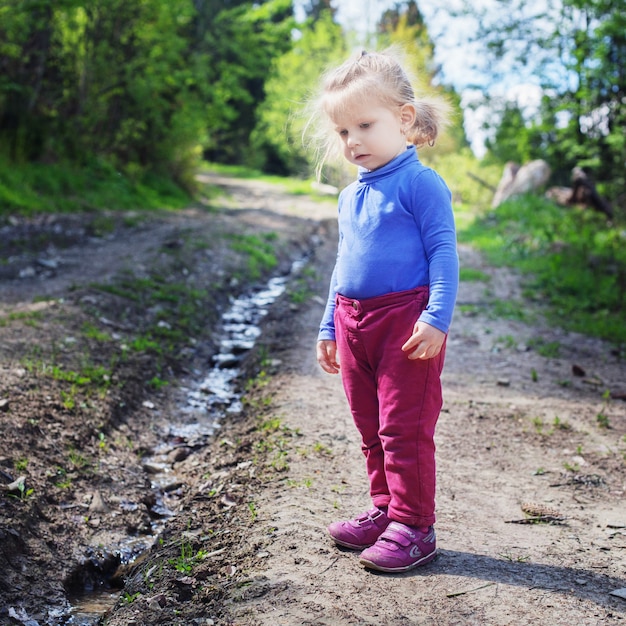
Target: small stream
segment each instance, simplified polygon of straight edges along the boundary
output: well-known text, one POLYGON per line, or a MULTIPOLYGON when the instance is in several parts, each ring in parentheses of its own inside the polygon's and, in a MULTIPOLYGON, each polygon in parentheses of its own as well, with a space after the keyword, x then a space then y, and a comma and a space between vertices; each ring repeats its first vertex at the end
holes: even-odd
POLYGON ((196 372, 184 382, 181 389, 180 422, 171 424, 168 431, 151 456, 143 460, 143 468, 150 476, 154 499, 151 514, 153 518, 152 535, 139 540, 129 537, 124 545, 110 546, 101 551, 100 561, 94 564, 94 555, 88 555, 85 562, 87 571, 81 573, 87 582, 84 594, 70 600, 71 608, 69 621, 62 622, 72 626, 94 626, 106 612, 114 606, 121 592, 108 588, 106 572, 110 577, 118 565, 130 563, 151 546, 167 522, 175 514, 176 492, 183 485, 172 468, 172 450, 180 450, 183 455, 208 444, 219 428, 223 418, 242 411, 241 398, 236 384, 241 373, 242 359, 254 346, 261 333, 260 323, 278 297, 284 293, 288 279, 302 268, 305 260, 294 262, 289 275, 271 278, 264 287, 234 300, 222 317, 219 325, 222 335, 219 351, 213 358, 208 371, 196 372), (112 566, 102 565, 106 560, 113 561, 112 566))

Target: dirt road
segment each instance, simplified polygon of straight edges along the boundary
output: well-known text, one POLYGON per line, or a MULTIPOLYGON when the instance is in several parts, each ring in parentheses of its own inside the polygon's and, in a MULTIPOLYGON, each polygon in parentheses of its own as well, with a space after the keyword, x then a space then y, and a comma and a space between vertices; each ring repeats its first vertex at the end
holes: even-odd
MULTIPOLYGON (((509 271, 487 267, 473 249, 460 248, 462 266, 480 270, 489 279, 463 283, 450 335, 444 377, 444 408, 438 426, 438 559, 423 568, 401 575, 374 574, 360 567, 357 554, 336 548, 325 533, 327 524, 370 507, 363 461, 339 379, 323 373, 314 359, 314 345, 336 247, 335 206, 285 194, 273 186, 212 176, 205 181, 223 186, 226 215, 190 214, 152 229, 148 225, 127 239, 98 240, 98 254, 110 274, 120 268, 121 251, 132 255, 133 267, 148 267, 155 248, 178 246, 183 230, 200 239, 219 229, 269 230, 298 250, 313 250, 303 272, 293 277, 285 295, 271 308, 251 363, 243 414, 224 420, 214 442, 173 461, 180 483, 172 493, 180 507, 149 553, 117 576, 125 585, 117 604, 103 622, 108 626, 274 625, 481 626, 584 626, 626 624, 626 599, 612 592, 626 594, 626 402, 616 397, 626 392, 626 361, 606 343, 546 326, 536 306, 523 300, 518 278, 509 271), (522 322, 494 315, 502 303, 518 303, 529 321, 522 322)), ((48 310, 57 311, 55 325, 77 312, 61 298, 48 307, 37 306, 36 329, 21 312, 35 309, 24 304, 42 289, 55 299, 77 287, 94 251, 90 241, 59 256, 73 261, 45 282, 8 280, 4 285, 6 326, 0 325, 2 363, 3 437, 0 460, 7 471, 17 459, 28 457, 27 485, 33 485, 36 500, 0 499, 3 573, 0 577, 0 596, 11 600, 0 611, 0 624, 62 624, 50 616, 35 622, 47 598, 58 600, 77 554, 87 546, 145 526, 147 480, 138 460, 177 411, 174 385, 153 394, 149 403, 105 426, 107 447, 104 452, 78 410, 69 411, 52 398, 41 375, 32 382, 18 361, 23 343, 49 340, 68 347, 68 331, 41 320, 48 310), (44 473, 46 456, 63 466, 60 450, 67 442, 91 453, 103 474, 72 471, 73 482, 61 487, 44 473), (94 508, 95 492, 101 493, 101 507, 94 508)), ((203 272, 217 282, 225 253, 211 252, 200 267, 186 266, 191 275, 203 272)), ((81 299, 95 307, 93 295, 81 299)))
MULTIPOLYGON (((509 272, 486 267, 471 249, 460 250, 462 265, 479 269, 492 277, 488 283, 462 283, 456 315, 451 332, 444 378, 445 402, 438 429, 438 560, 424 568, 399 576, 368 573, 359 565, 357 554, 334 547, 324 531, 329 522, 356 514, 370 506, 358 438, 348 412, 339 379, 322 373, 314 359, 314 344, 324 296, 323 292, 298 313, 287 343, 279 339, 285 330, 284 311, 276 310, 269 331, 276 339, 266 339, 272 356, 282 362, 264 393, 271 398, 271 414, 278 416, 286 430, 299 433, 287 448, 287 470, 253 496, 258 517, 246 541, 257 546, 258 562, 248 573, 250 583, 230 600, 236 625, 364 624, 392 626, 427 625, 594 625, 626 622, 626 600, 609 594, 626 586, 626 502, 625 497, 626 403, 603 397, 604 392, 626 389, 626 366, 601 342, 547 327, 540 320, 528 325, 492 316, 492 302, 520 300, 519 280, 509 272), (522 506, 533 502, 539 507, 535 513, 554 516, 551 522, 528 524, 522 506), (540 346, 552 346, 555 355, 549 358, 539 355, 540 346)), ((317 253, 316 270, 327 278, 334 258, 334 240, 331 235, 317 253)))

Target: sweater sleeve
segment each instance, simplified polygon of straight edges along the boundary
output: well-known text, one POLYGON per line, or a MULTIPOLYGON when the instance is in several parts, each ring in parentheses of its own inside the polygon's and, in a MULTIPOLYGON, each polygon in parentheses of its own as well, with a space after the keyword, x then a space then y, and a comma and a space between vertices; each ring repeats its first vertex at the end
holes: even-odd
MULTIPOLYGON (((337 263, 336 261, 331 277, 327 300, 318 335, 318 341, 325 340, 329 340, 334 341, 336 337, 335 332, 334 315, 336 303, 337 283, 337 263)), ((341 244, 341 238, 340 236, 339 248, 341 244)))
POLYGON ((451 194, 446 184, 434 170, 426 170, 420 174, 418 183, 415 188, 415 218, 418 223, 428 261, 429 271, 429 303, 419 319, 447 333, 451 322, 457 295, 459 278, 459 266, 454 218, 451 202, 451 194))

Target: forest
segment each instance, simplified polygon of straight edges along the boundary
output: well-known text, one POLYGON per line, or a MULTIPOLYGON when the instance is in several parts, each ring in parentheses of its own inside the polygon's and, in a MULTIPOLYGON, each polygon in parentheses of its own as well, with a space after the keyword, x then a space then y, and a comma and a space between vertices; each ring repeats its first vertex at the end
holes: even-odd
MULTIPOLYGON (((530 268, 549 295, 562 294, 561 313, 591 285, 602 283, 602 302, 590 303, 589 312, 615 317, 626 303, 626 262, 624 241, 626 137, 625 101, 626 7, 624 0, 552 0, 546 3, 496 0, 482 8, 467 2, 455 3, 455 9, 429 6, 430 25, 416 0, 385 4, 368 32, 358 23, 348 28, 336 19, 341 2, 273 0, 252 3, 241 0, 1 0, 0 5, 0 220, 12 215, 184 207, 198 191, 196 173, 205 163, 244 168, 253 172, 312 180, 315 152, 304 135, 308 104, 323 69, 364 46, 380 49, 397 44, 406 51, 419 95, 443 95, 454 108, 454 124, 433 150, 424 150, 421 158, 438 169, 452 188, 457 207, 469 207, 478 219, 484 218, 505 163, 523 164, 540 159, 549 165, 551 187, 570 188, 574 168, 584 171, 611 217, 545 204, 529 209, 539 222, 531 235, 519 236, 510 215, 499 220, 507 234, 489 237, 491 248, 506 249, 506 262, 524 264, 529 256, 549 258, 548 266, 530 268), (430 31, 446 32, 447 21, 462 17, 470 20, 466 35, 468 72, 480 66, 481 84, 466 85, 481 97, 464 101, 464 93, 447 83, 436 60, 451 42, 440 36, 436 42, 430 31), (474 154, 462 123, 469 107, 482 107, 485 154, 474 154), (532 107, 497 86, 530 86, 541 95, 532 107), (553 284, 569 267, 577 278, 553 284), (554 253, 556 241, 569 240, 554 253)), ((341 187, 347 175, 332 164, 323 171, 323 182, 341 187)))

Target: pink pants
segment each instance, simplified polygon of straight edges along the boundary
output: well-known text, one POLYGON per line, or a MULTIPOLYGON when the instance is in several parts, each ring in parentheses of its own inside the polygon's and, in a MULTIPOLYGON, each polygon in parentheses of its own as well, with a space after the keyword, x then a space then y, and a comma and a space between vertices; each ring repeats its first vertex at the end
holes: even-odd
POLYGON ((411 335, 415 323, 428 303, 428 287, 414 289, 362 300, 355 300, 338 295, 335 316, 336 339, 343 385, 356 426, 361 435, 372 500, 377 507, 388 506, 388 517, 411 526, 431 526, 435 521, 435 453, 434 432, 442 405, 441 376, 445 355, 445 345, 438 357, 428 360, 410 360, 401 347, 411 335))

